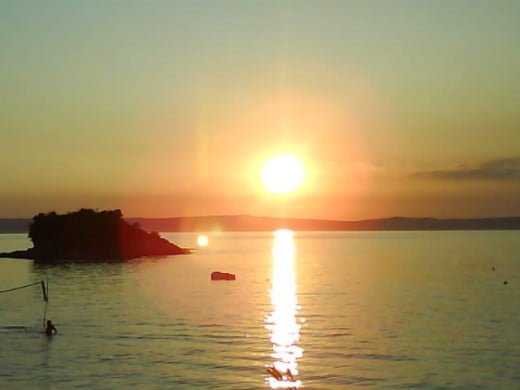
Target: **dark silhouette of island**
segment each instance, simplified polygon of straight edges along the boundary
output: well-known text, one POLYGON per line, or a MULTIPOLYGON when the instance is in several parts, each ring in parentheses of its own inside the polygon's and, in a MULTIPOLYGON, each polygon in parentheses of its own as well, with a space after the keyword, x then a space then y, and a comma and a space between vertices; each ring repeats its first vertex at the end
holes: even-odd
POLYGON ((143 230, 137 222, 132 223, 124 220, 121 210, 99 211, 88 209, 81 210, 61 215, 51 212, 46 214, 42 213, 35 216, 29 226, 29 231, 28 235, 33 244, 33 248, 7 253, 0 253, 0 257, 20 258, 31 259, 39 263, 50 263, 68 261, 121 261, 148 256, 160 256, 186 254, 190 251, 169 242, 154 231, 150 232, 143 230))
MULTIPOLYGON (((235 232, 258 231, 271 231, 282 228, 291 229, 295 231, 399 231, 422 230, 520 230, 520 217, 505 217, 462 219, 416 218, 398 217, 352 221, 288 218, 279 218, 244 215, 221 215, 215 216, 179 217, 163 218, 126 218, 125 220, 132 224, 138 223, 144 230, 162 232, 198 232, 221 231, 235 232)), ((0 233, 23 233, 28 231, 31 219, 0 219, 0 233)))

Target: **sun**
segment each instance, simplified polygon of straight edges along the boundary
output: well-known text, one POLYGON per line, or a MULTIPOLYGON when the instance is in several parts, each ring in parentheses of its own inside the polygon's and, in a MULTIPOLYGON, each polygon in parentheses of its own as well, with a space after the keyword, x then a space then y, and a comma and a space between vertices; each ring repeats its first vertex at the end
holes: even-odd
POLYGON ((302 186, 305 178, 305 170, 299 158, 293 155, 285 154, 281 154, 273 157, 266 161, 261 170, 261 179, 264 186, 270 192, 277 194, 285 194, 293 192, 302 186))

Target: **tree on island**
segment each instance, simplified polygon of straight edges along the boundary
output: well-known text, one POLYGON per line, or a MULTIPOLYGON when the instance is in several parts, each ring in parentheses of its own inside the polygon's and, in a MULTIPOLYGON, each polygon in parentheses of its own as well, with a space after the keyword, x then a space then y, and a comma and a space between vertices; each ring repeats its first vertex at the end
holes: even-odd
POLYGON ((119 210, 97 211, 90 209, 80 209, 80 210, 61 215, 55 212, 45 213, 40 213, 34 217, 29 229, 29 235, 34 247, 24 251, 18 251, 6 254, 0 254, 1 257, 29 258, 41 263, 49 263, 63 261, 120 261, 147 256, 158 256, 186 254, 190 251, 171 243, 155 232, 148 232, 140 228, 139 224, 131 224, 123 219, 123 213, 119 210))

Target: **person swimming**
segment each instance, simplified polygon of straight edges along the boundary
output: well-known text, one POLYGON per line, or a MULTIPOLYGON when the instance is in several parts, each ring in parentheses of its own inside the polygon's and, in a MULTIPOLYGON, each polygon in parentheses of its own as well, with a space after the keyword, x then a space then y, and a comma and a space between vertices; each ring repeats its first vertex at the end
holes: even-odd
POLYGON ((57 333, 58 332, 56 328, 52 323, 51 320, 47 320, 47 326, 46 324, 45 334, 48 336, 52 336, 52 335, 57 333))

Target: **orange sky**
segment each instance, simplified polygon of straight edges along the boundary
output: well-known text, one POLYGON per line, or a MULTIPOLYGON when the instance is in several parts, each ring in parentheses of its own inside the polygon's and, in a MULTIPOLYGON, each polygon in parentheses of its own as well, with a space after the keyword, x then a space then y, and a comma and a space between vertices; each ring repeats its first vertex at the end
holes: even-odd
POLYGON ((97 1, 82 3, 1 2, 0 7, 1 76, 0 217, 29 217, 40 211, 69 211, 82 207, 121 209, 125 216, 181 216, 227 214, 279 215, 334 219, 357 219, 396 216, 478 217, 520 215, 520 119, 518 112, 520 69, 518 2, 499 2, 495 7, 484 1, 428 3, 392 2, 374 7, 364 2, 302 1, 223 2, 215 3, 184 2, 120 4, 97 1), (307 179, 300 191, 283 197, 267 193, 259 182, 262 162, 275 153, 297 154, 307 169, 307 179))

